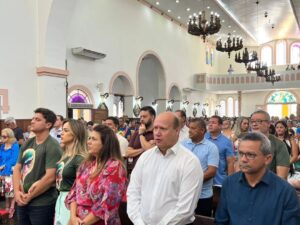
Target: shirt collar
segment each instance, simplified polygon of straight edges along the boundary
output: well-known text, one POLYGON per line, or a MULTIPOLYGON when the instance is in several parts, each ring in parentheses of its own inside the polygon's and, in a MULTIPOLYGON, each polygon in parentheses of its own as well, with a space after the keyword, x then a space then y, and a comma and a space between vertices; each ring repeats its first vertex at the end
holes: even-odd
POLYGON ((213 138, 209 132, 207 132, 207 138, 212 139, 218 139, 222 134, 222 133, 221 131, 217 137, 213 138))
MULTIPOLYGON (((264 175, 260 181, 256 184, 256 186, 260 184, 261 183, 265 183, 263 184, 269 185, 271 183, 272 179, 270 172, 271 173, 271 171, 269 171, 267 168, 266 171, 264 175)), ((245 174, 241 172, 240 174, 239 181, 239 182, 244 183, 248 185, 249 185, 245 177, 245 174)))
POLYGON ((196 145, 203 144, 207 144, 206 140, 205 139, 204 137, 199 143, 193 143, 191 139, 189 139, 191 138, 187 139, 186 143, 196 145))
MULTIPOLYGON (((167 150, 165 157, 166 156, 167 156, 171 154, 175 154, 176 155, 178 153, 180 146, 179 147, 180 143, 178 141, 177 143, 167 150)), ((158 153, 162 154, 159 149, 160 148, 156 147, 155 151, 158 153)))

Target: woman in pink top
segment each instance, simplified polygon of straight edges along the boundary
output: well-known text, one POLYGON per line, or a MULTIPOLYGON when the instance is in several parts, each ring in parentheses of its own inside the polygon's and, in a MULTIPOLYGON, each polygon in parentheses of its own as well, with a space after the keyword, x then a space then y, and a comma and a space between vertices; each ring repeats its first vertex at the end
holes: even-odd
POLYGON ((81 224, 88 225, 92 224, 97 225, 112 224, 117 225, 121 224, 119 219, 118 210, 120 203, 126 192, 127 181, 125 168, 120 151, 119 143, 117 138, 113 131, 109 127, 102 125, 98 125, 93 128, 88 141, 88 150, 89 156, 78 169, 76 179, 73 186, 65 200, 66 206, 70 208, 71 217, 68 225, 77 225, 81 224))

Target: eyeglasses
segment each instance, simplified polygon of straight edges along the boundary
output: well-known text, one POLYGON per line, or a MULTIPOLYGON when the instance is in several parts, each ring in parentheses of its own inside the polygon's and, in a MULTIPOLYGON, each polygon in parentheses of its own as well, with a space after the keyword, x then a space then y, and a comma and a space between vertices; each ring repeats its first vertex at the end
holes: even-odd
POLYGON ((9 137, 5 135, 1 135, 2 138, 7 138, 9 137))
POLYGON ((259 120, 250 120, 250 124, 254 124, 254 123, 258 124, 262 124, 263 122, 267 122, 270 120, 263 120, 257 119, 259 120))
POLYGON ((247 153, 239 151, 238 152, 239 156, 241 159, 244 155, 248 160, 252 160, 256 158, 257 154, 246 152, 247 153))

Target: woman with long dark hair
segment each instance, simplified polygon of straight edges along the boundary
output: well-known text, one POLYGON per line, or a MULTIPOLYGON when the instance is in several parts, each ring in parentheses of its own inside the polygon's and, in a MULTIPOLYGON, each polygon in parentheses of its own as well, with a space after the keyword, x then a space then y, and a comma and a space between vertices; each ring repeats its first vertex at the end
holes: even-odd
POLYGON ((125 198, 127 181, 125 168, 121 154, 118 140, 112 129, 103 125, 96 125, 90 135, 88 142, 88 157, 79 168, 78 170, 76 179, 71 190, 67 196, 65 203, 70 209, 71 216, 68 225, 76 225, 81 224, 88 225, 92 224, 97 225, 112 224, 117 225, 121 225, 118 213, 118 209, 123 196, 125 198))
POLYGON ((298 153, 298 145, 297 145, 295 140, 294 137, 290 136, 288 131, 288 127, 286 122, 282 120, 275 122, 275 135, 276 137, 284 142, 288 150, 290 157, 290 165, 291 163, 290 169, 290 173, 292 174, 294 173, 294 169, 293 164, 294 163, 297 161, 298 153))

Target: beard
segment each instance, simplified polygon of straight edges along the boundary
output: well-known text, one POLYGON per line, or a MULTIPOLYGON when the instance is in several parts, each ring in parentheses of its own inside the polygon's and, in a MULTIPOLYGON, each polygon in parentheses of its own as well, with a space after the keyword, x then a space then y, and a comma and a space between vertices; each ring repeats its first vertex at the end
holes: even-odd
POLYGON ((144 124, 147 130, 150 126, 151 127, 153 121, 150 119, 146 122, 144 123, 146 124, 144 124))

